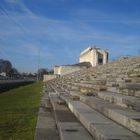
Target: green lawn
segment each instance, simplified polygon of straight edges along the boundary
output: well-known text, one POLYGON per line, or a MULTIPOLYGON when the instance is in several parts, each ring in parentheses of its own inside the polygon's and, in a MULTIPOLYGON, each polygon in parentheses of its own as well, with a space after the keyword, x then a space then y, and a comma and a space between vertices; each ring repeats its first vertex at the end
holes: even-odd
POLYGON ((34 138, 35 129, 36 125, 37 117, 37 111, 38 111, 41 94, 40 92, 42 91, 42 84, 43 83, 39 82, 37 83, 36 83, 10 90, 7 92, 1 93, 0 96, 0 140, 33 140, 34 138))

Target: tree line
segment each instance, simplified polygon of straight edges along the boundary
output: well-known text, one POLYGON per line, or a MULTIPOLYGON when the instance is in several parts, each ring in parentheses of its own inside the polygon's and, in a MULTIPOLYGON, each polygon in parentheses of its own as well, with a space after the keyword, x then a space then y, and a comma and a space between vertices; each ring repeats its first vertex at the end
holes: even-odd
POLYGON ((43 75, 46 74, 53 74, 53 70, 50 70, 46 68, 39 68, 36 73, 29 73, 25 72, 21 73, 15 68, 13 67, 12 63, 8 60, 0 59, 0 73, 4 73, 2 72, 6 73, 6 76, 10 77, 23 78, 21 79, 26 78, 36 78, 40 80, 44 79, 43 78, 43 75))
POLYGON ((5 72, 7 76, 10 76, 19 74, 18 70, 12 66, 12 63, 8 60, 0 59, 0 73, 4 72, 4 74, 5 72))

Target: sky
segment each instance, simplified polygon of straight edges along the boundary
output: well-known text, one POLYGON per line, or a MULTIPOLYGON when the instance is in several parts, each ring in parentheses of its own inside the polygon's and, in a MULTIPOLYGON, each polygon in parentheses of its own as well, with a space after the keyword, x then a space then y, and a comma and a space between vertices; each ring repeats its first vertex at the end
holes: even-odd
POLYGON ((140 0, 0 0, 0 58, 10 60, 14 66, 21 72, 36 72, 38 68, 52 68, 56 65, 73 64, 78 63, 79 59, 80 52, 86 48, 90 46, 96 46, 106 50, 109 52, 109 57, 110 61, 117 59, 122 56, 134 56, 140 54, 140 0))

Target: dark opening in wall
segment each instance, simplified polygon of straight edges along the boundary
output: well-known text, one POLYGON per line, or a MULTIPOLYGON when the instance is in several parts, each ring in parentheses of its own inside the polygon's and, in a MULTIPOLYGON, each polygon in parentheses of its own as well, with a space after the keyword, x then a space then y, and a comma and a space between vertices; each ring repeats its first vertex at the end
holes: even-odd
POLYGON ((98 53, 98 64, 101 65, 103 64, 103 55, 100 53, 98 53))

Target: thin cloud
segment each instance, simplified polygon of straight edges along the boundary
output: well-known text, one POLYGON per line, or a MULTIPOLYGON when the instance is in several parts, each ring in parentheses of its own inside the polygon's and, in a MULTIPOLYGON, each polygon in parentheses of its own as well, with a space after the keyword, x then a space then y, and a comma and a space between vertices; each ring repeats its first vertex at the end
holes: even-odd
MULTIPOLYGON (((34 16, 33 12, 28 8, 27 7, 22 0, 5 0, 6 3, 9 4, 10 8, 11 6, 11 11, 7 11, 9 12, 13 12, 10 14, 17 14, 19 13, 15 10, 13 10, 15 6, 19 8, 22 12, 24 14, 31 15, 29 16, 34 16)), ((6 11, 8 10, 4 7, 3 10, 6 11)))
POLYGON ((130 16, 122 15, 124 14, 117 16, 119 15, 112 15, 112 13, 104 12, 100 10, 87 8, 82 8, 80 9, 76 9, 72 14, 74 18, 75 21, 91 22, 100 23, 111 23, 111 24, 115 23, 130 24, 140 24, 140 20, 135 18, 131 17, 131 21, 130 18, 131 14, 130 16))
POLYGON ((15 6, 19 7, 20 11, 11 9, 4 7, 2 9, 2 13, 0 16, 0 48, 3 47, 2 53, 8 56, 4 57, 14 58, 12 57, 20 58, 20 62, 19 66, 23 63, 27 63, 29 66, 28 59, 30 59, 30 64, 37 64, 39 53, 40 53, 42 64, 44 67, 56 65, 62 63, 62 64, 77 63, 80 51, 81 51, 89 45, 96 45, 105 49, 108 49, 111 53, 111 57, 120 55, 124 50, 126 54, 131 52, 128 50, 132 50, 134 55, 136 51, 135 51, 133 51, 132 47, 135 46, 135 50, 139 47, 140 42, 139 33, 133 32, 134 27, 130 28, 127 33, 123 30, 119 30, 125 27, 121 24, 136 24, 134 28, 139 28, 139 19, 132 21, 122 17, 120 18, 113 19, 112 16, 107 15, 106 13, 102 14, 102 11, 94 10, 94 13, 93 13, 89 14, 89 11, 83 11, 83 16, 80 15, 80 11, 77 15, 76 9, 72 9, 73 11, 68 19, 60 19, 39 15, 34 14, 31 9, 28 8, 23 1, 6 0, 9 5, 13 7, 15 6), (109 28, 105 29, 104 23, 110 23, 109 28), (113 23, 119 23, 120 28, 116 28, 113 23), (93 15, 101 18, 93 18, 92 20, 93 15), (116 51, 119 49, 121 51, 116 51), (75 13, 75 16, 72 15, 75 13))

